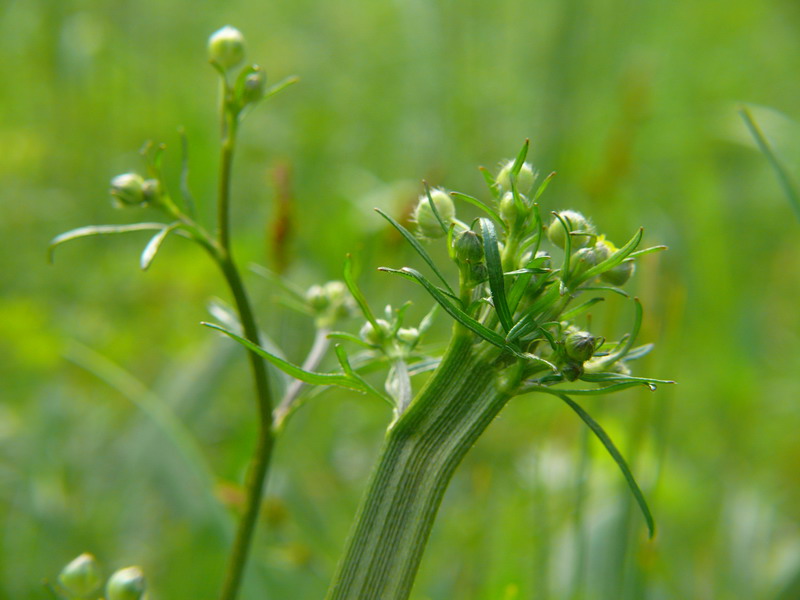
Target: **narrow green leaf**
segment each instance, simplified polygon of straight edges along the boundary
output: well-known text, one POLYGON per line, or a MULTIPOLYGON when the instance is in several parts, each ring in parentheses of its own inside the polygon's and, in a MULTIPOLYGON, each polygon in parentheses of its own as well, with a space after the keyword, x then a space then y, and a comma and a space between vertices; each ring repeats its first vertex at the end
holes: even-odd
POLYGON ((593 383, 605 383, 610 382, 615 383, 630 382, 642 384, 665 384, 663 385, 675 384, 674 380, 663 380, 651 378, 639 377, 630 376, 616 373, 594 373, 582 375, 580 380, 593 383))
POLYGON ((637 360, 643 357, 649 353, 654 348, 654 344, 650 343, 644 345, 636 347, 627 352, 625 356, 625 361, 637 360))
POLYGON ((432 284, 421 274, 413 269, 406 267, 400 270, 381 267, 379 270, 400 275, 408 279, 418 281, 428 292, 445 310, 449 314, 462 325, 490 343, 504 349, 509 349, 502 335, 486 327, 471 317, 453 303, 437 288, 432 284))
POLYGON ((511 170, 515 180, 518 175, 523 165, 529 149, 530 141, 529 139, 526 139, 520 151, 516 157, 511 169, 511 170))
POLYGON ((344 276, 345 282, 351 294, 361 309, 362 313, 377 331, 379 327, 375 318, 363 294, 358 286, 353 272, 354 268, 352 256, 347 253, 344 268, 344 276))
MULTIPOLYGON (((487 169, 483 167, 479 167, 479 171, 480 171, 490 191, 496 200, 499 200, 500 196, 499 187, 496 182, 495 178, 487 169)), ((496 221, 500 222, 499 217, 496 221)))
POLYGON ((58 246, 64 243, 75 239, 99 235, 105 235, 118 234, 139 231, 156 230, 160 230, 165 227, 165 223, 135 223, 137 224, 87 226, 75 229, 61 234, 52 239, 48 247, 48 260, 52 263, 54 249, 58 246))
POLYGON ((473 205, 482 210, 494 220, 499 223, 502 221, 498 213, 492 208, 490 206, 479 199, 459 192, 450 192, 450 195, 457 199, 461 200, 473 205))
POLYGON ((657 252, 666 250, 669 248, 665 245, 660 245, 656 246, 650 247, 644 249, 633 252, 629 255, 629 258, 633 258, 638 257, 657 252))
POLYGON ((600 441, 617 464, 621 471, 645 519, 651 539, 655 534, 655 523, 651 512, 644 496, 625 460, 603 428, 578 404, 564 394, 557 395, 579 416, 600 441))
POLYGON ((605 300, 604 298, 600 297, 595 297, 563 313, 560 318, 563 320, 567 321, 572 319, 583 312, 584 312, 596 304, 605 300))
POLYGON ((300 81, 300 78, 297 76, 291 76, 282 80, 268 88, 265 93, 263 99, 269 98, 282 91, 286 88, 300 81))
POLYGON ((508 306, 505 291, 505 284, 497 237, 494 225, 489 219, 481 218, 480 222, 486 263, 489 279, 489 283, 493 304, 503 329, 507 332, 513 327, 512 316, 508 306))
POLYGON ((565 232, 565 237, 564 258, 561 271, 562 273, 562 281, 569 276, 569 271, 571 255, 571 234, 570 227, 564 218, 556 211, 552 211, 552 213, 562 226, 565 232))
POLYGON ((755 140, 759 148, 775 172, 778 179, 779 183, 796 214, 800 220, 800 196, 789 174, 779 160, 748 108, 742 107, 739 111, 748 129, 755 140))
POLYGON ((330 339, 337 339, 351 342, 368 349, 373 349, 372 345, 364 341, 359 337, 355 335, 348 332, 330 331, 327 336, 330 339))
POLYGON ((620 288, 612 286, 584 286, 579 289, 579 291, 608 291, 613 292, 626 298, 630 298, 630 296, 627 292, 620 288))
POLYGON ((448 234, 449 228, 448 226, 441 217, 439 213, 435 203, 432 198, 431 194, 430 187, 426 181, 423 181, 424 188, 429 205, 442 230, 446 234, 448 234))
POLYGON ((355 371, 352 367, 347 356, 345 349, 339 345, 335 345, 335 351, 338 360, 346 376, 352 381, 360 384, 361 388, 353 388, 370 393, 393 406, 392 400, 377 390, 355 371))
POLYGON ((534 204, 547 188, 549 184, 556 174, 554 170, 545 178, 539 186, 533 198, 534 204))
POLYGON ((189 164, 188 141, 185 130, 182 126, 179 130, 181 142, 181 162, 180 189, 182 197, 188 213, 193 219, 196 215, 194 199, 189 186, 189 164))
POLYGON ((395 228, 409 243, 425 262, 426 262, 446 288, 451 295, 455 296, 455 292, 452 289, 443 275, 437 267, 433 260, 415 236, 399 223, 390 216, 377 208, 375 210, 395 228))
POLYGON ((312 385, 333 385, 362 392, 365 391, 360 384, 344 374, 322 373, 307 371, 271 353, 243 337, 225 328, 211 323, 203 322, 202 325, 222 332, 271 363, 278 368, 296 379, 312 385))
POLYGON ((560 295, 559 287, 555 285, 551 285, 547 291, 537 299, 520 319, 515 324, 507 334, 506 339, 510 342, 521 338, 535 330, 539 325, 535 319, 539 317, 546 307, 556 302, 560 295))
POLYGON ((147 270, 158 252, 163 242, 171 232, 180 227, 180 223, 173 223, 172 225, 166 226, 154 236, 153 236, 144 249, 140 258, 140 266, 142 270, 147 270))
POLYGON ((531 382, 530 384, 523 386, 520 391, 520 395, 528 393, 539 392, 545 393, 556 396, 569 395, 599 396, 626 390, 635 387, 645 386, 652 390, 654 389, 654 385, 642 382, 623 382, 602 387, 589 388, 585 389, 569 389, 551 388, 538 383, 531 382))
POLYGON ((588 280, 619 264, 632 253, 641 241, 643 234, 643 228, 640 228, 634 235, 631 240, 605 260, 584 272, 573 285, 575 287, 588 280))
POLYGON ((527 267, 512 271, 508 271, 503 274, 505 276, 519 275, 526 274, 542 274, 551 272, 551 269, 541 268, 527 268, 527 267))

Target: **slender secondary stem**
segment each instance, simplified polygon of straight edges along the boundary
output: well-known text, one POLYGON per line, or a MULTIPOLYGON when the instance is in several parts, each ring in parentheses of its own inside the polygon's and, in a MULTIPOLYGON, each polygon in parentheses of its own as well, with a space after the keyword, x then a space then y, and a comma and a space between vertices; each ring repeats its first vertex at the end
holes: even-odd
POLYGON ((223 105, 223 114, 222 135, 220 159, 220 169, 218 185, 218 210, 217 231, 219 244, 229 254, 229 223, 230 185, 232 165, 238 127, 238 120, 236 116, 231 114, 223 105))
MULTIPOLYGON (((273 404, 265 363, 256 353, 247 352, 255 385, 259 418, 258 438, 246 480, 246 504, 244 512, 239 522, 236 535, 229 559, 220 600, 235 600, 240 588, 256 525, 274 445, 273 424, 273 404)), ((242 280, 231 253, 229 238, 229 210, 232 164, 238 126, 238 115, 228 103, 229 87, 224 83, 221 106, 222 132, 218 194, 217 247, 214 254, 217 262, 233 295, 245 339, 260 345, 258 327, 242 280)))
POLYGON ((497 382, 502 375, 495 363, 499 351, 484 344, 475 344, 471 335, 459 333, 455 337, 437 371, 406 412, 388 432, 379 461, 371 479, 343 558, 327 596, 327 600, 407 600, 438 509, 453 473, 469 449, 510 398, 512 393, 497 382))

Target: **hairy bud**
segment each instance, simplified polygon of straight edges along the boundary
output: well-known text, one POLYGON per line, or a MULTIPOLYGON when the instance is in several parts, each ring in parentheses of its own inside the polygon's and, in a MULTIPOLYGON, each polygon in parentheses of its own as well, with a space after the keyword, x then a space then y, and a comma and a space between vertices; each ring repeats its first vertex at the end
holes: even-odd
POLYGON ((106 590, 107 600, 140 600, 144 593, 146 585, 144 575, 142 569, 136 566, 132 566, 118 570, 110 577, 107 583, 106 590))
POLYGON ((430 191, 430 200, 426 194, 421 195, 418 203, 414 211, 413 218, 417 225, 420 234, 424 237, 433 239, 443 237, 445 234, 435 214, 430 202, 431 199, 442 222, 446 227, 450 225, 455 218, 455 208, 452 200, 449 195, 444 190, 438 189, 434 189, 430 191))
MULTIPOLYGON (((591 238, 591 234, 595 234, 595 228, 581 213, 571 210, 559 211, 559 215, 566 223, 570 233, 575 232, 583 232, 587 235, 570 235, 572 249, 581 248, 587 246, 591 238)), ((559 219, 554 217, 548 229, 548 236, 552 243, 561 248, 565 248, 567 232, 559 219)))
POLYGON ((80 555, 65 566, 58 576, 58 580, 61 585, 70 595, 83 597, 91 594, 99 588, 102 582, 99 564, 94 556, 88 552, 80 555))
POLYGON ((147 201, 145 194, 145 181, 139 174, 133 173, 126 173, 117 176, 112 179, 110 193, 119 206, 135 206, 143 204, 147 201))
POLYGON ((480 236, 471 230, 466 230, 457 236, 454 242, 454 248, 457 259, 462 262, 469 263, 477 263, 482 261, 484 256, 483 245, 480 236))
MULTIPOLYGON (((526 162, 522 164, 516 179, 516 187, 518 192, 524 194, 528 194, 532 188, 535 181, 536 175, 530 163, 526 162)), ((506 191, 512 191, 511 180, 511 173, 515 160, 507 160, 502 166, 495 180, 498 186, 506 191)))

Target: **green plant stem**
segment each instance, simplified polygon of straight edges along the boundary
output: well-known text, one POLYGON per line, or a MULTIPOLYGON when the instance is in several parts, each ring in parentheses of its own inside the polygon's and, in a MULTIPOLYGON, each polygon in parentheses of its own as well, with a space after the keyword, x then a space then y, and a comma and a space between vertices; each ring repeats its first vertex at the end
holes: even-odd
POLYGON ((220 168, 218 184, 218 195, 217 236, 219 244, 226 253, 230 252, 229 241, 230 186, 232 165, 238 127, 238 117, 223 105, 223 114, 222 137, 220 155, 220 168))
MULTIPOLYGON (((250 549, 264 490, 264 485, 271 460, 274 444, 272 408, 273 404, 265 364, 259 356, 252 352, 248 352, 257 395, 259 418, 258 439, 249 470, 246 483, 247 497, 245 509, 238 526, 228 565, 221 595, 221 600, 234 600, 237 596, 250 549)), ((258 330, 253 313, 237 268, 229 254, 224 253, 218 262, 234 297, 242 325, 244 337, 256 344, 260 344, 258 330)))
POLYGON ((474 337, 457 328, 457 333, 440 366, 409 408, 389 431, 357 516, 345 553, 327 596, 327 600, 404 600, 408 597, 437 512, 452 475, 464 456, 511 396, 511 392, 502 390, 498 384, 498 369, 494 364, 500 351, 486 344, 474 344, 474 337))
MULTIPOLYGON (((265 363, 256 353, 248 352, 256 392, 259 418, 258 437, 246 480, 246 506, 239 522, 236 535, 229 559, 220 600, 234 600, 238 595, 252 542, 274 446, 273 421, 273 403, 265 363)), ((212 253, 224 276, 233 296, 245 338, 260 346, 258 327, 242 280, 231 253, 229 241, 229 208, 232 164, 238 126, 238 116, 228 102, 229 89, 226 83, 223 87, 222 112, 222 135, 218 192, 217 246, 212 253)))

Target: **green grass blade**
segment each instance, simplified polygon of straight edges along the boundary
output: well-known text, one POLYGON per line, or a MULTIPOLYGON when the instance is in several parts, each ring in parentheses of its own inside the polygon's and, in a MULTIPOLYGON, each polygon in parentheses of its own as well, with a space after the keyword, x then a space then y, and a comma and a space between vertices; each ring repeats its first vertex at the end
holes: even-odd
POLYGON ((415 236, 399 223, 390 216, 381 210, 377 208, 375 210, 395 228, 409 243, 420 256, 429 266, 451 294, 455 297, 455 293, 430 256, 415 236))
POLYGON ((625 460, 603 428, 580 406, 565 394, 558 394, 559 398, 565 402, 584 422, 600 441, 619 467, 645 519, 651 539, 655 534, 655 523, 651 512, 644 496, 625 460))
POLYGON ((486 327, 470 316, 454 304, 437 288, 432 284, 421 274, 413 269, 406 267, 400 270, 381 267, 379 270, 400 275, 408 279, 418 281, 428 292, 445 310, 449 314, 462 325, 490 343, 504 349, 509 349, 502 335, 486 327))
POLYGON ((569 310, 564 312, 560 317, 561 320, 568 321, 575 318, 578 315, 587 310, 596 304, 605 300, 604 298, 600 297, 595 297, 569 310))
POLYGON ((512 166, 511 171, 515 180, 518 176, 520 171, 523 165, 529 149, 530 141, 529 139, 526 139, 512 166))
POLYGON ((496 233, 493 223, 485 218, 481 218, 480 223, 482 234, 484 251, 489 279, 489 283, 493 304, 503 329, 507 332, 513 327, 513 321, 506 297, 504 276, 496 233))
POLYGON ((71 240, 99 235, 108 235, 125 233, 138 231, 157 230, 163 229, 166 225, 163 223, 135 223, 137 224, 119 225, 102 225, 81 227, 61 234, 52 239, 48 247, 48 260, 52 263, 54 249, 58 246, 71 240))
POLYGON ((269 352, 263 348, 227 329, 211 323, 203 322, 202 325, 219 331, 225 334, 268 361, 278 368, 296 379, 312 385, 333 385, 362 392, 365 391, 360 384, 344 374, 322 373, 307 371, 269 352))
POLYGON ((669 248, 665 245, 660 245, 656 246, 650 247, 644 249, 633 252, 629 255, 629 258, 634 258, 666 250, 669 248))
POLYGON ((796 214, 800 220, 800 196, 791 178, 775 154, 765 136, 756 122, 751 113, 746 107, 742 107, 739 112, 743 119, 748 129, 755 140, 760 150, 765 156, 775 172, 778 179, 779 183, 796 214))

